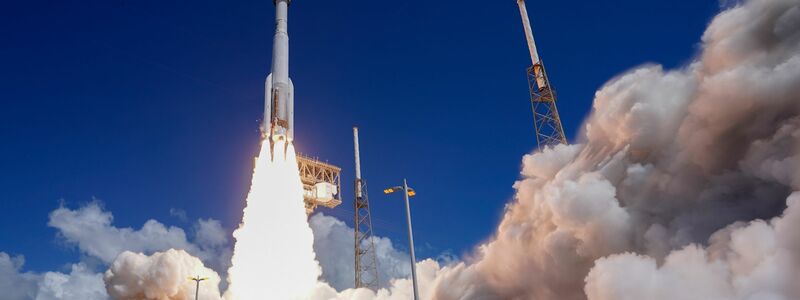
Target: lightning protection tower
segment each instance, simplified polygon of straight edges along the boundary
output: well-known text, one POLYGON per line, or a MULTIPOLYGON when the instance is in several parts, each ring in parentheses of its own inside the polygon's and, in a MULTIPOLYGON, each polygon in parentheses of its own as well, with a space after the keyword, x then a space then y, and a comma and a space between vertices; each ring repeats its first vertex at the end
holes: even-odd
POLYGON ((524 0, 517 0, 521 15, 529 49, 532 61, 532 65, 527 71, 527 75, 535 129, 538 148, 543 149, 544 147, 567 143, 556 105, 556 96, 547 76, 543 63, 539 58, 524 0))
POLYGON ((378 286, 377 260, 374 245, 370 210, 367 192, 366 183, 361 177, 359 144, 358 133, 358 127, 353 128, 354 139, 355 161, 355 172, 354 223, 355 287, 376 290, 378 286))

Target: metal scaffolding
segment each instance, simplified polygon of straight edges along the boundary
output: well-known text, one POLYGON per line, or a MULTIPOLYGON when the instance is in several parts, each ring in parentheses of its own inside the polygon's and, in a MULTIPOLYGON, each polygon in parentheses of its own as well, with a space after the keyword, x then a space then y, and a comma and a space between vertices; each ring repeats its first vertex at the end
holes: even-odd
POLYGON ((308 156, 298 153, 297 156, 298 166, 304 191, 304 201, 307 214, 311 214, 317 206, 321 205, 332 209, 342 203, 341 198, 341 180, 340 178, 341 168, 308 156))
POLYGON ((354 236, 355 288, 368 288, 374 290, 378 288, 377 260, 373 238, 371 218, 366 182, 361 178, 360 161, 360 155, 358 137, 358 128, 354 127, 355 171, 356 175, 354 185, 354 236))
POLYGON ((567 143, 566 139, 556 105, 556 94, 552 88, 543 64, 539 57, 526 7, 524 0, 517 0, 530 53, 532 65, 527 71, 531 105, 534 119, 534 124, 538 148, 542 150, 544 147, 567 143))
POLYGON ((556 105, 556 95, 550 85, 542 61, 528 68, 528 80, 530 95, 531 107, 534 119, 534 126, 536 134, 537 143, 539 150, 547 146, 553 146, 567 143, 556 105), (539 82, 545 83, 539 87, 539 82))

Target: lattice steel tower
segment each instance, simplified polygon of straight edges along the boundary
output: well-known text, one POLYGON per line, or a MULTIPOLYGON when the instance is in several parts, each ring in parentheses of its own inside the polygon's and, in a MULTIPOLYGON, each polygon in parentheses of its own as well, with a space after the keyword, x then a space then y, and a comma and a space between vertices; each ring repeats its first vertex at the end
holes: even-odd
POLYGON ((543 63, 539 58, 532 32, 524 0, 517 0, 523 22, 525 32, 532 61, 532 66, 527 70, 531 104, 538 147, 540 150, 547 146, 553 146, 558 144, 567 143, 556 105, 556 96, 547 76, 543 63))
POLYGON ((355 172, 354 225, 355 281, 355 288, 369 288, 375 291, 379 285, 377 269, 377 261, 374 244, 370 211, 366 183, 361 177, 359 144, 358 133, 358 128, 354 126, 353 130, 354 138, 355 160, 355 172))

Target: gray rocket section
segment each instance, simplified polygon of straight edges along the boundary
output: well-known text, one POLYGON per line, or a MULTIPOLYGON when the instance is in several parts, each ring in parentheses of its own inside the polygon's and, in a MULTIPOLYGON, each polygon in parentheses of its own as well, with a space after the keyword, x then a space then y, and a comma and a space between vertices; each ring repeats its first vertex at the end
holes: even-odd
POLYGON ((273 43, 273 53, 271 69, 271 73, 267 78, 265 84, 265 104, 264 119, 261 130, 264 137, 268 137, 275 141, 284 139, 290 142, 293 140, 294 132, 293 102, 294 92, 293 84, 289 76, 289 43, 287 17, 288 13, 288 6, 292 0, 275 0, 274 2, 276 9, 276 28, 273 43))

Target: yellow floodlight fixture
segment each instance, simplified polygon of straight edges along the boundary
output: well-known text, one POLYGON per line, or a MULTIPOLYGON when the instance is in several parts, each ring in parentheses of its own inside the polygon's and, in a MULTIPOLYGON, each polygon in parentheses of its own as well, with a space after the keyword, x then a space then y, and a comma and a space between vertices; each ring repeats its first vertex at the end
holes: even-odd
POLYGON ((206 277, 201 278, 198 276, 194 277, 188 277, 188 280, 200 282, 198 281, 204 281, 209 279, 210 278, 206 277))
MULTIPOLYGON (((391 194, 395 192, 399 192, 404 190, 405 189, 401 186, 394 186, 396 187, 387 188, 383 190, 384 194, 391 194)), ((415 196, 416 194, 415 190, 412 188, 408 188, 408 196, 411 197, 415 196)))
POLYGON ((397 186, 395 187, 387 188, 383 190, 384 194, 390 194, 395 192, 400 191, 403 189, 401 186, 397 186))
POLYGON ((210 279, 207 277, 202 277, 202 278, 198 275, 194 277, 188 277, 188 280, 195 281, 196 283, 196 291, 195 300, 198 300, 199 298, 199 285, 201 281, 204 281, 210 279))

